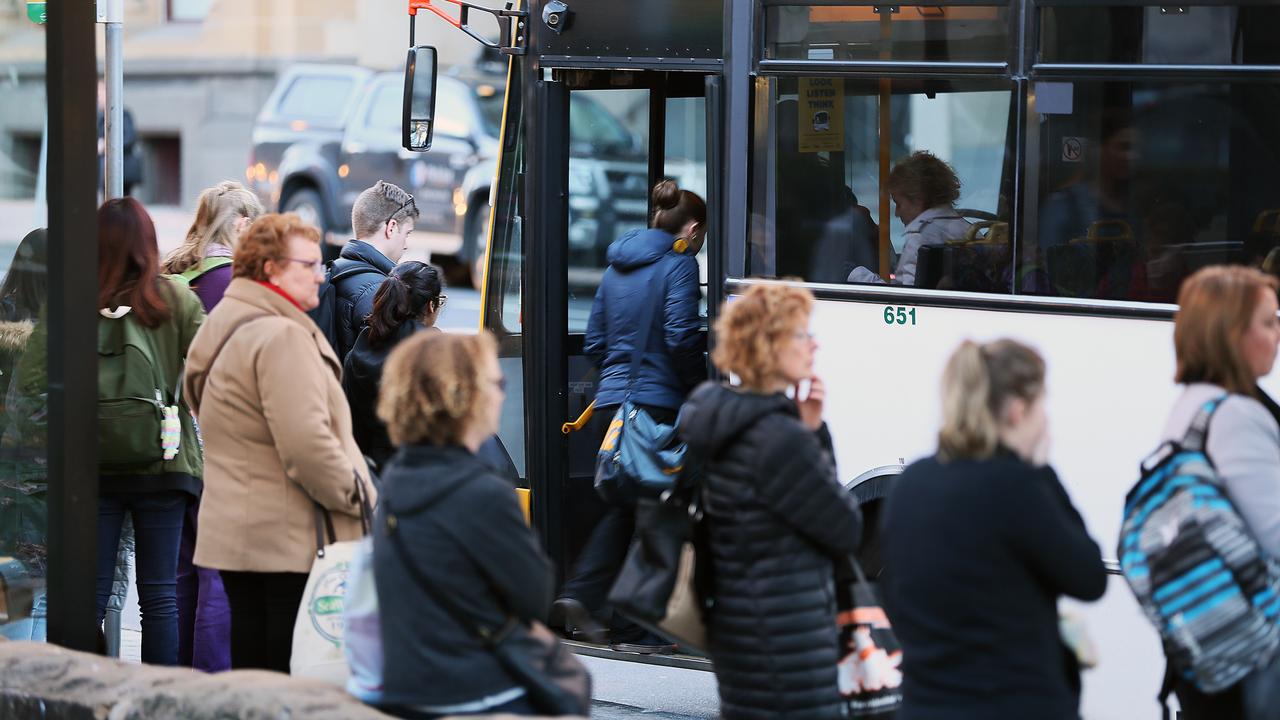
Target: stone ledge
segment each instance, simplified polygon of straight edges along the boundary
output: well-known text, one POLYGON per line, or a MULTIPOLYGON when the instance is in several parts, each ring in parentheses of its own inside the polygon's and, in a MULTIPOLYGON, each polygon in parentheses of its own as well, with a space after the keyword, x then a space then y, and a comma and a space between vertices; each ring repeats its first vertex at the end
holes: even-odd
POLYGON ((342 689, 321 682, 296 679, 278 673, 242 670, 211 675, 190 670, 139 665, 40 643, 0 642, 0 718, 46 718, 50 720, 164 720, 168 718, 188 720, 243 720, 302 718, 321 720, 376 720, 389 718, 348 696, 342 689))

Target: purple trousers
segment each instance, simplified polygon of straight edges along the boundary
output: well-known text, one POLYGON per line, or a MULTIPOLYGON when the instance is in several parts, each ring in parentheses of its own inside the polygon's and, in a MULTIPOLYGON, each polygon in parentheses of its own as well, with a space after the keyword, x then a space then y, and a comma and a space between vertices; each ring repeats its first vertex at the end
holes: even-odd
POLYGON ((199 503, 192 502, 187 505, 180 545, 177 576, 178 630, 178 665, 208 672, 218 672, 230 669, 230 608, 218 570, 197 567, 193 564, 199 503))

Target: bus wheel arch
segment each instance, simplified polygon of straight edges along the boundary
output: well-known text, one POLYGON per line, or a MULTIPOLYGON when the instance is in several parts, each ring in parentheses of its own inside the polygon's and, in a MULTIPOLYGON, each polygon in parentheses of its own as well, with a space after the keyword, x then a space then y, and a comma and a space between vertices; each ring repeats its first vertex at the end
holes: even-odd
POLYGON ((862 535, 857 557, 868 577, 873 578, 879 575, 883 568, 881 549, 881 522, 884 503, 897 478, 903 472, 904 464, 893 464, 871 468, 844 484, 845 490, 855 497, 863 516, 862 535))

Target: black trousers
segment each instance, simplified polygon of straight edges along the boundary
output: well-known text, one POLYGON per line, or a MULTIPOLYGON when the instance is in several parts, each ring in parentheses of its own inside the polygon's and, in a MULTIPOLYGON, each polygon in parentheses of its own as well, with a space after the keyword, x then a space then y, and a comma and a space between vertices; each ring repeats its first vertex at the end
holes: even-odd
POLYGON ((293 630, 308 578, 308 574, 287 572, 273 573, 224 571, 221 574, 231 610, 231 665, 233 669, 263 669, 289 673, 293 630))
MULTIPOLYGON (((632 506, 611 506, 596 525, 576 561, 574 574, 565 584, 561 595, 577 600, 596 617, 604 619, 607 612, 607 595, 621 568, 635 533, 636 509, 632 506)), ((595 409, 591 423, 591 431, 601 441, 617 409, 617 405, 595 409)), ((656 421, 665 424, 674 424, 678 414, 676 410, 642 405, 643 409, 656 421)), ((632 624, 626 621, 614 624, 615 629, 632 624)))

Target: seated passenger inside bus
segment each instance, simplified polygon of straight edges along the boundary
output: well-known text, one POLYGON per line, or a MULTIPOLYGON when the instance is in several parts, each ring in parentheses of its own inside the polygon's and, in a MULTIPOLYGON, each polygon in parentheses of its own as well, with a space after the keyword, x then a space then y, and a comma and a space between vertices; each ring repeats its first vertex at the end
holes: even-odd
MULTIPOLYGON (((919 251, 922 246, 944 244, 948 241, 964 238, 970 225, 955 209, 954 204, 960 196, 961 183, 955 171, 949 164, 927 151, 915 151, 898 163, 889 174, 887 186, 895 207, 895 215, 906 225, 902 250, 895 270, 890 279, 893 285, 914 286, 919 251)), ((885 283, 880 276, 865 266, 859 266, 849 273, 847 280, 852 283, 885 283)))
POLYGON ((851 188, 845 185, 840 209, 824 223, 810 254, 808 271, 804 277, 811 282, 841 283, 846 281, 850 272, 861 266, 873 265, 877 262, 879 229, 870 209, 861 204, 851 188))

